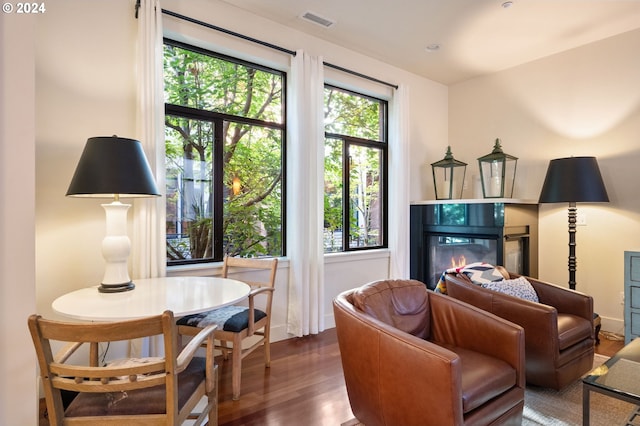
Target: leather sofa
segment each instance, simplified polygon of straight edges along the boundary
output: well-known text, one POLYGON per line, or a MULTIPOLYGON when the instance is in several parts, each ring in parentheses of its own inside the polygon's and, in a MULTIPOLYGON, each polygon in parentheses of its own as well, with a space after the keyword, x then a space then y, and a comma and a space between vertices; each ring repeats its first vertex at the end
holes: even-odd
MULTIPOLYGON (((594 354, 593 301, 590 296, 529 277, 524 277, 532 286, 539 299, 538 303, 487 289, 471 282, 469 278, 462 274, 447 274, 445 278, 447 295, 475 306, 521 326, 525 329, 526 365, 526 379, 528 384, 559 390, 578 379, 592 368, 594 354)), ((517 279, 520 275, 507 272, 504 268, 499 267, 507 279, 517 279)))
POLYGON ((413 280, 386 280, 374 282, 339 294, 333 302, 337 334, 347 391, 352 411, 358 420, 366 426, 386 425, 390 426, 503 425, 521 425, 524 402, 524 333, 521 327, 449 297, 428 291, 423 283, 413 280))

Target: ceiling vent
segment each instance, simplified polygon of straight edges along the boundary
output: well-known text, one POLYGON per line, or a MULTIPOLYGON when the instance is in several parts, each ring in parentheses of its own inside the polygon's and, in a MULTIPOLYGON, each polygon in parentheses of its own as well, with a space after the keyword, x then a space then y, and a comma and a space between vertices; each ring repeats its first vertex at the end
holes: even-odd
POLYGON ((310 11, 308 11, 300 16, 301 18, 308 21, 326 28, 332 27, 336 22, 331 20, 327 18, 322 17, 315 13, 310 11))

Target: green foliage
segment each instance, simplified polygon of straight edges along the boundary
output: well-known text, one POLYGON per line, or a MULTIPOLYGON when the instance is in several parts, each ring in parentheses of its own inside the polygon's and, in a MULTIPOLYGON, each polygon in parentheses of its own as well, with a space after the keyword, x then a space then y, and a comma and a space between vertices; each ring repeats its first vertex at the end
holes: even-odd
POLYGON ((355 248, 381 245, 382 211, 381 181, 382 177, 382 151, 384 140, 385 109, 382 101, 332 87, 325 86, 325 131, 333 136, 325 138, 325 185, 324 214, 325 252, 340 251, 344 248, 342 238, 348 238, 348 247, 355 248), (349 217, 344 218, 345 204, 349 206, 349 217), (343 157, 345 150, 348 157, 348 166, 344 165, 343 157), (345 172, 348 192, 345 187, 345 172))
POLYGON ((226 119, 205 117, 199 119, 166 115, 167 219, 167 252, 170 260, 205 259, 214 256, 211 249, 214 203, 218 200, 223 203, 223 252, 243 256, 282 255, 282 151, 283 132, 280 128, 236 123, 234 117, 245 117, 272 123, 283 123, 282 76, 278 73, 273 73, 166 43, 164 52, 165 70, 165 103, 229 115, 226 119), (213 156, 214 144, 224 144, 223 158, 216 160, 213 156), (219 177, 213 176, 214 161, 222 161, 223 175, 219 177), (221 179, 224 188, 221 194, 214 193, 214 179, 221 179), (222 140, 215 141, 215 126, 221 126, 222 140))

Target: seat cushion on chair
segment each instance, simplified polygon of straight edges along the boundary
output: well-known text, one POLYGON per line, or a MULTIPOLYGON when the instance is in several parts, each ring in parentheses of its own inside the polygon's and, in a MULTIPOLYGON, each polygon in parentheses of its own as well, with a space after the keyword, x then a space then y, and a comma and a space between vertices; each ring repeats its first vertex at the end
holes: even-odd
POLYGON ((446 347, 460 356, 462 369, 462 394, 463 412, 467 413, 516 386, 517 382, 517 374, 515 369, 506 362, 481 353, 447 344, 437 343, 441 346, 446 347))
MULTIPOLYGON (((71 403, 64 414, 69 417, 101 416, 110 415, 166 414, 166 389, 164 385, 148 388, 130 391, 101 393, 80 393, 71 403)), ((178 407, 181 409, 205 378, 206 364, 205 358, 195 357, 184 371, 178 375, 178 407)))
MULTIPOLYGON (((214 324, 224 331, 239 332, 248 327, 249 315, 249 308, 241 306, 229 306, 202 313, 186 316, 178 320, 176 324, 203 328, 209 325, 214 324)), ((254 309, 254 320, 256 322, 267 316, 266 313, 258 309, 254 309)))
POLYGON ((558 313, 558 345, 560 350, 564 350, 577 343, 590 338, 592 331, 592 323, 584 318, 575 315, 560 313, 558 313))

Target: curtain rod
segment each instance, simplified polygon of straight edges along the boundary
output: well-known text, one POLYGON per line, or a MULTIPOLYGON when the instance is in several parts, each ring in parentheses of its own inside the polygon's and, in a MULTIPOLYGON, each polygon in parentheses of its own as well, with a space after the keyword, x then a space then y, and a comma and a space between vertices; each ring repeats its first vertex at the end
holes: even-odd
MULTIPOLYGON (((288 49, 251 37, 202 21, 165 9, 161 9, 162 13, 167 15, 217 31, 248 41, 285 53, 296 56, 296 52, 292 50, 288 49)), ((336 65, 325 62, 322 63, 326 66, 349 74, 350 74, 397 89, 399 89, 397 85, 380 80, 336 65)), ((137 17, 137 13, 138 5, 136 5, 136 19, 137 17)))
POLYGON ((368 76, 355 71, 350 70, 337 65, 332 64, 327 62, 322 62, 325 66, 347 73, 378 83, 388 86, 395 89, 398 89, 398 85, 397 85, 380 80, 373 77, 368 76))

